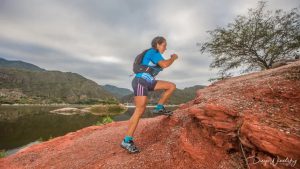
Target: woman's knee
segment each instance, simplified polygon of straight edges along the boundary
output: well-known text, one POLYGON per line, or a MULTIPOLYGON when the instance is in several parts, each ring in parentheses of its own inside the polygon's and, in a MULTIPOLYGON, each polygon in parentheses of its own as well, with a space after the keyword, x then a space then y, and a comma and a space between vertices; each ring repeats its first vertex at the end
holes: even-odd
POLYGON ((171 82, 169 89, 170 90, 175 91, 176 89, 176 84, 172 83, 171 82))
POLYGON ((136 96, 134 99, 136 108, 141 109, 145 109, 147 104, 147 96, 136 96))

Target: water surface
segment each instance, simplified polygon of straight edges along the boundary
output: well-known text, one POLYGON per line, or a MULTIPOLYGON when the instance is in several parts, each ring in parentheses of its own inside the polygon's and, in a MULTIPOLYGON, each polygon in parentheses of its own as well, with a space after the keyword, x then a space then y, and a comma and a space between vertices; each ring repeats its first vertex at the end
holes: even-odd
MULTIPOLYGON (((5 150, 7 155, 13 154, 19 150, 30 145, 34 144, 56 137, 64 135, 70 132, 76 131, 85 127, 94 125, 98 122, 102 122, 102 119, 106 116, 99 116, 88 113, 84 114, 65 115, 53 113, 50 113, 50 111, 63 107, 57 106, 0 106, 0 150, 5 150)), ((135 109, 131 107, 125 113, 117 115, 109 116, 115 121, 120 121, 129 120, 135 109)), ((142 118, 150 118, 154 116, 151 112, 152 108, 147 108, 146 112, 143 114, 142 118)), ((177 107, 173 107, 169 110, 175 109, 177 107)))

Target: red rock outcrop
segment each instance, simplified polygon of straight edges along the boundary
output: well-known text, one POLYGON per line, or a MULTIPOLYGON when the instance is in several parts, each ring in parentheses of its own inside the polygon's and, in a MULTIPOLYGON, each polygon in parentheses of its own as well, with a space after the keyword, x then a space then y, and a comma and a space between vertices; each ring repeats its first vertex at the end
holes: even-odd
POLYGON ((252 168, 300 168, 300 98, 300 60, 289 65, 275 69, 236 77, 215 83, 204 89, 197 91, 197 98, 193 101, 185 105, 182 105, 182 109, 185 110, 196 119, 202 127, 206 137, 210 138, 214 142, 216 146, 221 147, 228 151, 244 151, 244 162, 247 158, 248 166, 252 168))
POLYGON ((101 126, 91 126, 39 144, 31 146, 13 155, 0 159, 0 168, 189 168, 231 169, 242 168, 300 168, 300 60, 282 67, 231 78, 216 82, 205 88, 197 91, 197 97, 189 102, 181 105, 171 117, 160 116, 147 119, 141 119, 134 137, 137 145, 142 151, 138 154, 127 154, 119 145, 126 131, 128 121, 116 122, 101 126))

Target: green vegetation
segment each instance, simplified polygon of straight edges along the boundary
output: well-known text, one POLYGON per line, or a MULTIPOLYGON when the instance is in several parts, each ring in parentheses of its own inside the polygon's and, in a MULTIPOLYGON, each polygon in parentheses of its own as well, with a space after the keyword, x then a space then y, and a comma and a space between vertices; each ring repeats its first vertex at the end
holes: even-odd
MULTIPOLYGON (((290 10, 291 11, 284 11, 280 9, 273 11, 266 11, 266 1, 259 1, 258 6, 254 9, 249 9, 248 15, 238 16, 230 23, 225 27, 219 27, 213 30, 209 31, 210 39, 203 43, 199 43, 202 52, 209 52, 214 59, 210 65, 211 68, 216 68, 220 69, 219 74, 222 77, 228 77, 233 76, 227 71, 242 68, 241 73, 245 73, 258 70, 271 69, 273 64, 281 60, 299 58, 299 54, 298 51, 300 47, 300 15, 298 7, 290 10)), ((209 81, 218 80, 220 78, 213 78, 209 81)))
POLYGON ((50 137, 46 140, 51 140, 53 138, 51 134, 50 137))
POLYGON ((41 136, 38 140, 39 142, 43 142, 44 140, 41 136))
POLYGON ((50 138, 43 138, 41 137, 37 140, 40 142, 48 141, 49 140, 53 138, 51 134, 49 137, 50 138))
POLYGON ((114 96, 105 90, 99 85, 93 81, 89 80, 78 74, 69 72, 49 71, 32 71, 20 69, 6 68, 1 67, 0 70, 1 81, 0 84, 0 104, 50 104, 57 103, 80 104, 118 104, 114 96))
POLYGON ((112 118, 110 116, 106 116, 106 117, 102 119, 102 123, 105 124, 113 122, 112 118))
POLYGON ((7 153, 6 152, 5 150, 0 150, 0 158, 1 158, 5 157, 7 153))
POLYGON ((103 118, 101 122, 99 121, 97 121, 95 125, 99 125, 97 126, 101 125, 113 122, 113 120, 110 116, 106 115, 107 116, 103 118))

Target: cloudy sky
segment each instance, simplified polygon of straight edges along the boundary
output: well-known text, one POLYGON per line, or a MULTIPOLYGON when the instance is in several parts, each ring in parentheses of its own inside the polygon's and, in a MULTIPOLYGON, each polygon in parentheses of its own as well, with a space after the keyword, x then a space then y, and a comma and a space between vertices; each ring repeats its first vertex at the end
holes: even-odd
MULTIPOLYGON (((209 85, 208 79, 216 76, 217 70, 212 70, 208 67, 212 59, 208 54, 201 54, 196 43, 205 41, 208 37, 206 31, 214 29, 218 26, 225 26, 237 16, 247 14, 247 9, 256 7, 257 1, 251 0, 164 0, 85 0, 0 0, 0 57, 10 60, 20 60, 34 64, 48 70, 55 70, 78 73, 96 82, 101 85, 108 84, 131 89, 132 64, 135 56, 145 49, 150 47, 151 40, 157 35, 164 36, 167 40, 167 50, 163 55, 167 60, 173 52, 180 56, 172 66, 166 69, 157 76, 157 80, 165 80, 175 82, 178 88, 182 88, 197 85, 209 85)), ((300 5, 299 0, 269 0, 267 6, 270 10, 279 9, 289 10, 300 5)))

